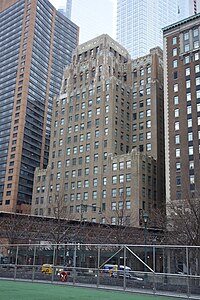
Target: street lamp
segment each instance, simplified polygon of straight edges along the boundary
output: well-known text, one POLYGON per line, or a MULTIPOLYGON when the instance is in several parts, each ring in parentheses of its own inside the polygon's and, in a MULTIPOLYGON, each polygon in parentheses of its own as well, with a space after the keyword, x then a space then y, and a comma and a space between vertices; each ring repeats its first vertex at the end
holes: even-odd
MULTIPOLYGON (((146 266, 147 264, 147 246, 146 248, 147 242, 147 225, 149 218, 149 216, 147 212, 144 212, 143 214, 144 230, 144 246, 145 244, 144 253, 145 254, 144 261, 145 265, 144 266, 144 271, 146 272, 147 270, 146 266)), ((145 272, 144 276, 145 274, 145 278, 147 277, 146 274, 147 275, 145 272)))

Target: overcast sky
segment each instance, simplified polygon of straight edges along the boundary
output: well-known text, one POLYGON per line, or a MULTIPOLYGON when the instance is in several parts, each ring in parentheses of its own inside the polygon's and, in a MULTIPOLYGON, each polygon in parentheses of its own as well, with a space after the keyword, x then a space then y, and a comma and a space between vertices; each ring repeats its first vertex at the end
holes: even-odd
MULTIPOLYGON (((71 0, 74 1, 74 5, 72 7, 72 15, 71 20, 80 27, 79 43, 83 43, 95 37, 104 33, 108 34, 115 39, 115 23, 114 16, 115 6, 116 0, 71 0)), ((66 0, 49 0, 54 5, 56 9, 61 8, 65 8, 66 4, 66 0)))
MULTIPOLYGON (((61 7, 65 7, 65 5, 66 1, 64 0, 50 0, 50 1, 54 6, 56 9, 60 8, 61 7)), ((113 2, 117 1, 115 0, 109 0, 107 1, 113 2)), ((97 1, 99 0, 95 0, 93 1, 97 1)), ((83 1, 85 0, 81 0, 83 1)))

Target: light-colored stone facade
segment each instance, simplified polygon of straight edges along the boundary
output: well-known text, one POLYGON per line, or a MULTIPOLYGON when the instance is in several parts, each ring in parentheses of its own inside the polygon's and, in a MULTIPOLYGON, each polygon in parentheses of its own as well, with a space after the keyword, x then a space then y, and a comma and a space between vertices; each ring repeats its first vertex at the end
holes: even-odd
MULTIPOLYGON (((163 160, 163 151, 160 156, 157 131, 161 121, 152 112, 156 114, 158 109, 161 116, 160 106, 164 104, 161 96, 162 86, 162 54, 159 48, 153 49, 149 56, 140 60, 132 61, 127 51, 107 35, 102 35, 77 47, 73 57, 73 62, 64 71, 63 81, 59 97, 54 102, 51 136, 49 165, 47 170, 36 170, 32 203, 32 214, 55 216, 61 215, 67 218, 114 224, 126 224, 134 226, 140 225, 142 212, 147 211, 151 214, 152 210, 157 206, 159 201, 163 203, 164 199, 158 198, 157 171, 160 176, 161 164, 157 167, 157 162, 163 160), (139 143, 133 143, 133 135, 138 134, 138 138, 141 131, 145 137, 142 150, 139 143), (135 92, 140 90, 139 80, 143 80, 143 94, 135 96, 135 92), (139 132, 139 124, 151 121, 151 125, 147 130, 145 124, 139 132), (151 137, 146 138, 146 131, 153 130, 151 137), (148 98, 148 105, 146 109, 147 87, 150 94, 148 98), (136 90, 132 87, 136 77, 137 83, 136 90), (144 105, 138 108, 143 98, 144 105), (150 78, 146 87, 146 77, 150 78), (145 73, 140 76, 141 68, 145 73), (139 117, 140 110, 144 113, 139 117)), ((163 192, 163 186, 158 189, 163 192)))

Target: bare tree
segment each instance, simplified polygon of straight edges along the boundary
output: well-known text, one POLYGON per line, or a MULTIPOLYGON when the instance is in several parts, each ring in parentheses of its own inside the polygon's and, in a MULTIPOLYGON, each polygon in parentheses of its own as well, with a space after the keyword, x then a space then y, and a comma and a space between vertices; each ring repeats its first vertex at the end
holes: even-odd
POLYGON ((174 244, 174 243, 179 244, 196 246, 200 246, 200 199, 196 198, 188 198, 187 199, 172 201, 167 205, 167 228, 169 233, 169 241, 174 244))

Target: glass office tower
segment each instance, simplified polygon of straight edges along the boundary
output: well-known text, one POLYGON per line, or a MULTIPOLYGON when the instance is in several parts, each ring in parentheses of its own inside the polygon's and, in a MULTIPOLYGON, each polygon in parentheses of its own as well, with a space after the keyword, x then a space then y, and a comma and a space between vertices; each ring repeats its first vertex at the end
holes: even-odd
POLYGON ((177 0, 160 0, 156 1, 152 0, 117 0, 117 31, 116 33, 117 41, 125 47, 129 52, 133 58, 141 57, 148 54, 149 50, 150 49, 156 46, 163 48, 162 28, 167 25, 172 23, 178 20, 178 7, 177 0))
POLYGON ((46 0, 3 0, 0 4, 0 51, 1 55, 0 60, 0 106, 0 210, 15 212, 28 212, 31 203, 33 179, 35 167, 39 166, 43 168, 47 166, 48 157, 53 97, 59 93, 63 69, 71 60, 72 52, 77 45, 78 35, 78 27, 60 13, 46 0))

